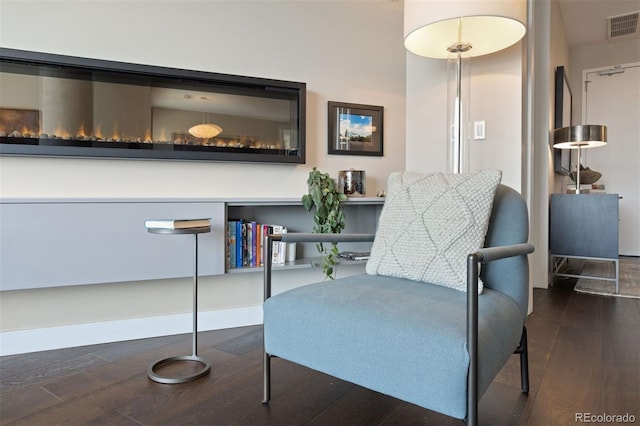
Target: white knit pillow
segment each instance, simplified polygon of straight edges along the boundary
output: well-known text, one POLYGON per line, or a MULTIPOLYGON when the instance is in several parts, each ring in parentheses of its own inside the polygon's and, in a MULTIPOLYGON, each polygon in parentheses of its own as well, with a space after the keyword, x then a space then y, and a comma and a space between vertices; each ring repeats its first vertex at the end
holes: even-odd
MULTIPOLYGON (((440 285, 466 292, 466 259, 469 254, 483 247, 496 189, 501 179, 501 170, 486 170, 467 174, 425 174, 414 172, 392 173, 388 179, 387 196, 380 218, 369 261, 365 267, 368 274, 398 277, 440 285)), ((482 291, 482 282, 478 290, 482 291)))

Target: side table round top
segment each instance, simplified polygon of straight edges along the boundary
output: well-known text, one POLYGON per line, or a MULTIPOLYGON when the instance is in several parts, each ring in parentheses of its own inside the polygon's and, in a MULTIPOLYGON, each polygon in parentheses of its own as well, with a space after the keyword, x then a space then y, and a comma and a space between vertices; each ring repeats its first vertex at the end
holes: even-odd
POLYGON ((207 233, 211 231, 211 226, 205 227, 180 228, 177 229, 157 228, 147 228, 149 233, 162 234, 194 234, 207 233))

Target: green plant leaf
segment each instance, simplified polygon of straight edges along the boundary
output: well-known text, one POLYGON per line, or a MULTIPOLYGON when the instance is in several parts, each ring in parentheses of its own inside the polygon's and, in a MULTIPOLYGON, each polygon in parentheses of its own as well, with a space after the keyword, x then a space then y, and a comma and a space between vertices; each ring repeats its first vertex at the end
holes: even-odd
POLYGON ((302 203, 304 207, 307 211, 311 211, 311 210, 313 206, 313 200, 309 194, 306 194, 302 196, 302 203))
MULTIPOLYGON (((302 196, 302 203, 304 208, 308 211, 314 210, 314 223, 313 232, 320 233, 337 233, 344 229, 344 211, 341 203, 347 199, 346 195, 339 192, 335 180, 327 173, 323 173, 314 167, 309 173, 307 181, 308 189, 308 193, 302 196)), ((331 248, 325 248, 322 243, 317 243, 316 248, 321 255, 323 260, 323 271, 325 278, 334 279, 335 271, 333 267, 336 263, 336 258, 339 253, 338 248, 336 244, 332 244, 331 248)))

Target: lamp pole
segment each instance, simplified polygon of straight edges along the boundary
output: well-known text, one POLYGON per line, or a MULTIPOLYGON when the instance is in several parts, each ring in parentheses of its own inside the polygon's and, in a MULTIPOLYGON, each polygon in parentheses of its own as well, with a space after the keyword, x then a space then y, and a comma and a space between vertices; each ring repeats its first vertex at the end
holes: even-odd
POLYGON ((459 175, 462 171, 461 159, 462 129, 461 123, 462 115, 462 103, 461 99, 462 93, 461 83, 462 79, 462 61, 461 52, 458 51, 456 61, 456 82, 455 119, 455 138, 453 152, 453 172, 459 175))
POLYGON ((577 144, 577 158, 576 179, 576 188, 575 192, 576 194, 580 194, 580 175, 581 155, 581 144, 577 144))
POLYGON ((472 46, 468 43, 459 41, 448 47, 448 52, 456 54, 456 58, 455 81, 456 79, 455 96, 453 110, 453 120, 452 139, 450 143, 454 146, 451 147, 451 157, 450 162, 451 172, 458 174, 462 173, 466 167, 465 164, 463 168, 463 139, 464 135, 463 128, 463 121, 466 117, 463 113, 462 93, 463 61, 462 54, 471 50, 472 46))

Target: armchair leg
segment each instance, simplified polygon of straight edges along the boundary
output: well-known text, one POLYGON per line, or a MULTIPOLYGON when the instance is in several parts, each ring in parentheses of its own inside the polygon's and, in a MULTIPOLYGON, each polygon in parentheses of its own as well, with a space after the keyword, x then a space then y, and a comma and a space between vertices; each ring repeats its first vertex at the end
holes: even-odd
POLYGON ((520 343, 515 352, 520 355, 521 377, 521 389, 523 393, 528 394, 529 390, 529 380, 528 357, 528 353, 527 332, 526 327, 523 326, 523 330, 520 343))
POLYGON ((263 351, 263 398, 262 403, 267 404, 270 399, 271 387, 270 389, 271 381, 271 364, 270 366, 271 356, 265 351, 263 351))

